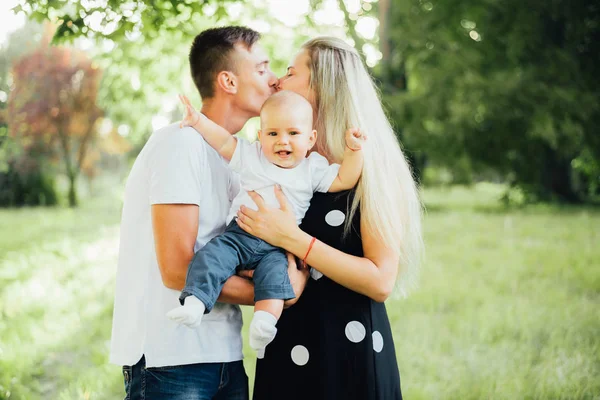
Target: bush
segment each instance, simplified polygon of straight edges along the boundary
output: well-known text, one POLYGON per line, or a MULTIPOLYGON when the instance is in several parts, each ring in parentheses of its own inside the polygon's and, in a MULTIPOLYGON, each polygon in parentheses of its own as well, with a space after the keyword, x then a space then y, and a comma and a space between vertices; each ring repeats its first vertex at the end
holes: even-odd
POLYGON ((8 171, 4 172, 0 172, 0 207, 31 206, 46 206, 58 204, 58 197, 55 188, 55 181, 53 177, 39 170, 35 171, 31 171, 25 174, 20 174, 10 165, 8 171))
POLYGON ((578 157, 573 160, 571 164, 575 175, 574 180, 583 197, 593 201, 594 200, 598 201, 600 197, 600 159, 594 158, 593 154, 589 151, 585 151, 578 157))

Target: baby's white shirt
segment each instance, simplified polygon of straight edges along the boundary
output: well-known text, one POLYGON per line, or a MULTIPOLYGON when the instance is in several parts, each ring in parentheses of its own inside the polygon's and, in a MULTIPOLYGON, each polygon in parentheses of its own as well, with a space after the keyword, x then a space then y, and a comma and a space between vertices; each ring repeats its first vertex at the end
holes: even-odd
POLYGON ((257 206, 247 192, 254 191, 261 195, 267 205, 273 207, 280 207, 274 192, 274 185, 279 184, 288 201, 293 208, 298 225, 300 224, 310 204, 311 199, 314 192, 327 192, 339 172, 340 165, 336 164, 330 165, 326 158, 314 151, 298 165, 293 168, 282 168, 269 162, 263 153, 259 141, 251 143, 242 138, 237 138, 237 144, 229 165, 233 170, 239 174, 241 183, 241 189, 233 201, 227 219, 227 224, 234 218, 241 205, 257 210, 257 206))

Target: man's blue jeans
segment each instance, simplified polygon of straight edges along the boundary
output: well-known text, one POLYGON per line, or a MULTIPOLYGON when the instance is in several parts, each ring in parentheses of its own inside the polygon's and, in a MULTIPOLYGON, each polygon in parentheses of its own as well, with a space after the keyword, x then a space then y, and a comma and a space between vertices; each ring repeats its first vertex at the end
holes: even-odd
POLYGON ((204 363, 154 368, 145 368, 145 359, 143 355, 139 362, 132 366, 123 366, 123 372, 126 395, 125 400, 249 400, 248 379, 241 361, 226 363, 204 363))

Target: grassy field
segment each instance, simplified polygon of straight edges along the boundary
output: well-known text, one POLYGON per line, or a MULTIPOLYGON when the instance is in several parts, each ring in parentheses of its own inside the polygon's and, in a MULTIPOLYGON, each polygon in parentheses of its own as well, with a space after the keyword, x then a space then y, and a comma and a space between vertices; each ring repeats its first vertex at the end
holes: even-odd
MULTIPOLYGON (((389 300, 387 305, 395 337, 405 399, 600 399, 600 209, 540 206, 504 210, 497 202, 500 188, 483 184, 474 189, 457 188, 428 190, 424 193, 428 210, 425 219, 427 254, 419 290, 407 300, 389 300)), ((75 211, 61 208, 0 210, 0 399, 112 399, 124 397, 120 368, 107 364, 121 199, 115 194, 92 200, 75 211)), ((255 359, 248 351, 245 363, 252 380, 255 359)), ((250 316, 251 309, 245 308, 245 317, 250 316)))

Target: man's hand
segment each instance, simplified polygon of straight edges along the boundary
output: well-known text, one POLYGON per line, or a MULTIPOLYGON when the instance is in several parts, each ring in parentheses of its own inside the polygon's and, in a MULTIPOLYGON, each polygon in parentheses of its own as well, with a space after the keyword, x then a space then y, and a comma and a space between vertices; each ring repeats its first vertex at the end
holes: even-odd
POLYGON ((309 273, 309 269, 301 260, 297 260, 293 254, 288 252, 287 254, 288 262, 288 275, 296 297, 293 299, 288 300, 284 302, 284 308, 287 308, 295 304, 299 299, 305 288, 310 275, 309 273))
MULTIPOLYGON (((293 254, 288 252, 287 254, 288 262, 288 273, 290 281, 296 297, 293 299, 286 300, 284 303, 284 308, 288 308, 296 303, 303 292, 309 277, 309 268, 300 261, 297 262, 296 258, 293 254)), ((244 270, 238 272, 238 275, 247 279, 252 279, 255 270, 244 270)))

